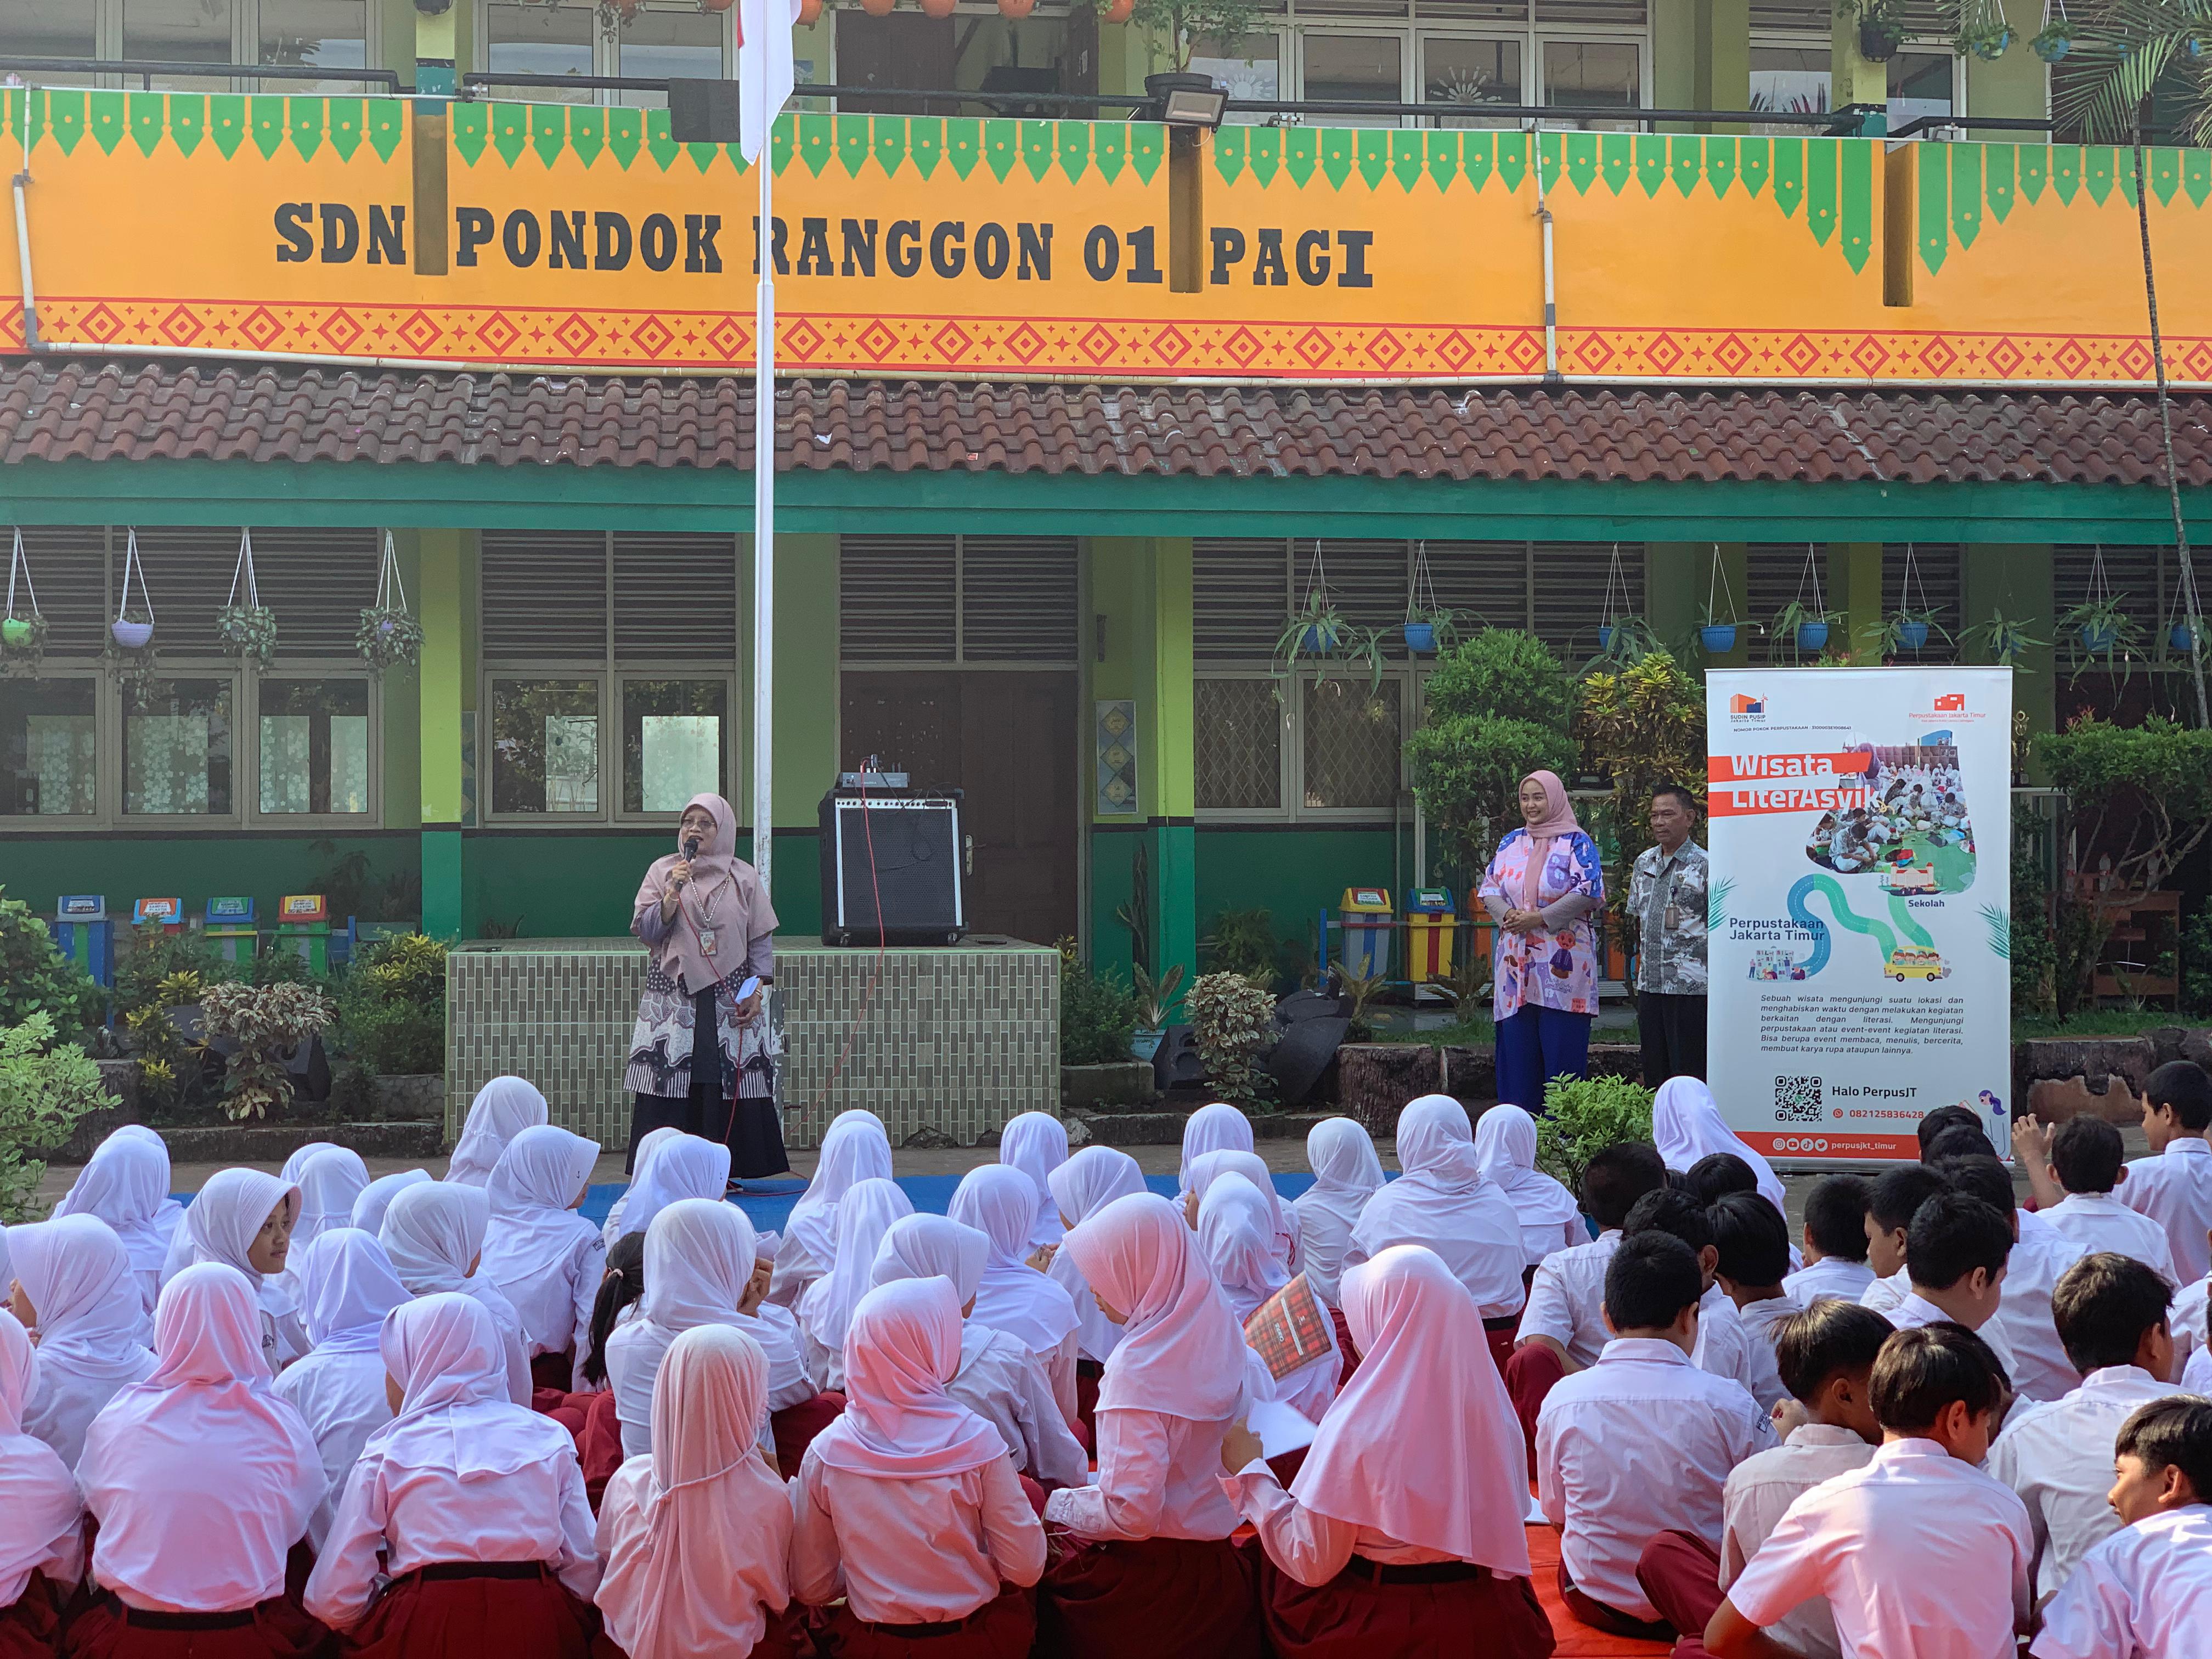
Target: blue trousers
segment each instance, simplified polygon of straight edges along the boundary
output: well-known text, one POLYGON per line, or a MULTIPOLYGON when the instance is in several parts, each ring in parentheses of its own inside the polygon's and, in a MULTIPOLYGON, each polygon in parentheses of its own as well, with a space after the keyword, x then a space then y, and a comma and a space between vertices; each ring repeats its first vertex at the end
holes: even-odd
POLYGON ((1540 1113, 1547 1079, 1561 1075, 1579 1079, 1587 1076, 1587 1055, 1593 1017, 1526 1005, 1509 1018, 1495 1023, 1497 1085, 1500 1100, 1540 1113))

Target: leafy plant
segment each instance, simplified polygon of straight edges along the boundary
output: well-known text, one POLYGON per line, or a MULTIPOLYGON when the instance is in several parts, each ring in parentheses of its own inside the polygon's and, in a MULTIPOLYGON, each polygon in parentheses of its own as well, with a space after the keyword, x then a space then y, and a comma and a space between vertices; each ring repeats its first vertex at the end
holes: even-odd
MULTIPOLYGON (((1679 783, 1702 798, 1706 762, 1704 692, 1700 683, 1662 649, 1614 671, 1590 674, 1583 680, 1577 725, 1587 754, 1612 777, 1613 787, 1607 810, 1613 837, 1623 870, 1650 843, 1647 818, 1653 789, 1663 783, 1679 783)), ((1608 879, 1612 890, 1625 895, 1627 883, 1608 879)))
POLYGON ((1431 828, 1451 854, 1477 870, 1488 862, 1497 823, 1516 821, 1520 780, 1536 769, 1567 773, 1574 769, 1577 750, 1568 734, 1571 681, 1555 655, 1532 633, 1486 629, 1443 659, 1426 684, 1425 720, 1407 744, 1414 791, 1431 828))
POLYGON ((98 1066, 75 1043, 56 1042, 54 1021, 45 1011, 0 1025, 0 1222, 18 1223, 32 1219, 29 1209, 46 1166, 28 1154, 64 1145, 79 1118, 109 1103, 98 1066))
POLYGON ((50 630, 48 621, 41 613, 24 617, 9 617, 0 626, 0 668, 11 677, 34 678, 41 664, 50 630))
POLYGON ((362 609, 356 648, 372 674, 379 676, 395 665, 414 666, 419 663, 424 636, 420 623, 401 605, 381 605, 362 609))
POLYGON ((1353 974, 1344 963, 1338 963, 1331 973, 1340 994, 1349 1001, 1347 1041, 1364 1042, 1370 1040, 1375 1033, 1368 1012, 1389 988, 1390 981, 1387 973, 1379 970, 1366 974, 1353 974))
POLYGON ((1955 643, 1954 637, 1942 624, 1939 612, 1931 609, 1901 607, 1887 614, 1876 646, 1879 656, 1893 659, 1900 650, 1917 651, 1923 648, 1929 635, 1940 638, 1946 645, 1955 643))
POLYGON ((1218 55, 1232 55, 1234 47, 1249 33, 1263 9, 1257 0, 1136 0, 1130 19, 1150 31, 1150 47, 1154 61, 1158 61, 1163 45, 1170 68, 1179 72, 1188 70, 1195 44, 1203 40, 1218 55))
POLYGON ((2144 630, 2128 612, 2125 594, 2106 593, 2076 605, 2056 620, 2057 635, 2068 641, 2077 665, 2073 678, 2076 679, 2093 665, 2102 661, 2108 672, 2120 672, 2120 658, 2126 656, 2131 670, 2133 656, 2144 642, 2144 630))
POLYGON ((380 1103, 374 1076, 363 1066, 349 1060, 334 1068, 328 1104, 333 1117, 343 1121, 362 1121, 375 1117, 380 1103))
POLYGON ((1665 650, 1654 629, 1644 617, 1632 612, 1613 617, 1600 627, 1600 651, 1584 667, 1584 675, 1604 669, 1631 666, 1649 656, 1665 650))
POLYGON ((1265 988, 1272 988, 1278 975, 1280 944, 1273 924, 1271 913, 1261 907, 1245 909, 1224 909, 1214 914, 1209 933, 1199 941, 1202 960, 1214 974, 1229 973, 1240 975, 1265 988))
POLYGON ((2008 944, 2012 1010, 2015 1016, 2047 1018, 2056 1017, 2058 951, 2051 921, 2051 900, 2040 863, 2024 848, 2014 851, 2011 875, 2011 920, 2008 944))
POLYGON ((2200 1015, 2212 1015, 2212 902, 2199 908, 2183 927, 2180 939, 2182 1002, 2185 1008, 2200 1015))
POLYGON ((292 983, 256 987, 231 983, 208 987, 201 999, 204 1030, 210 1037, 228 1037, 239 1045, 226 1067, 224 1110, 233 1119, 263 1116, 289 1102, 294 1091, 285 1059, 298 1045, 331 1024, 335 1013, 327 1000, 311 987, 292 983))
POLYGON ((1138 1029, 1151 1031, 1163 1030, 1172 1021, 1182 1000, 1182 988, 1186 972, 1184 963, 1171 963, 1157 978, 1142 965, 1133 966, 1135 1004, 1135 1024, 1138 1029))
POLYGON ((1218 972, 1200 976, 1194 984, 1187 1000, 1195 1042, 1209 1087, 1218 1098, 1245 1109, 1262 1105, 1271 1099, 1273 1084, 1256 1062, 1273 1036, 1274 1000, 1271 993, 1239 973, 1218 972))
POLYGON ((2113 881, 2122 888, 2156 889, 2212 831, 2212 731, 2186 727, 2154 713, 2136 726, 2122 726, 2089 714, 2036 740, 2034 748, 2055 786, 2069 795, 2076 834, 2085 856, 2100 849, 2111 857, 2113 881))
POLYGON ((77 964, 61 955, 46 923, 20 901, 8 898, 0 886, 0 1025, 19 1025, 37 1013, 46 1015, 55 1030, 72 1038, 100 1022, 103 1000, 100 987, 77 964))
POLYGON ((143 705, 160 676, 159 647, 150 639, 144 646, 134 648, 124 647, 111 638, 103 653, 118 687, 134 709, 143 705))
POLYGON ((115 994, 118 1014, 126 1015, 148 1006, 166 1007, 198 1000, 196 983, 193 994, 179 998, 169 994, 174 986, 164 984, 182 973, 195 975, 198 982, 210 983, 235 976, 233 965, 218 959, 203 935, 190 929, 170 934, 158 923, 149 922, 131 929, 129 951, 119 959, 116 973, 115 994))
POLYGON ((2001 610, 1994 610, 1988 619, 1967 629, 1963 640, 1969 648, 1987 656, 1991 665, 2011 667, 2019 674, 2033 672, 2021 665, 2021 659, 2027 652, 2045 647, 2051 642, 2031 635, 2027 623, 2006 617, 2001 610))
POLYGON ((1538 1124, 1537 1167, 1553 1176, 1577 1195, 1589 1160, 1606 1147, 1625 1142, 1651 1143, 1654 1091, 1628 1079, 1616 1077, 1555 1078, 1547 1081, 1538 1124))
POLYGON ((1902 0, 1839 0, 1838 9, 1845 15, 1856 21, 1862 55, 1873 62, 1885 62, 1894 54, 1907 36, 1902 0))
POLYGON ((2054 64, 2063 59, 2071 50, 2075 36, 2075 27, 2063 15, 2051 19, 2030 41, 2030 47, 2043 62, 2054 64))
POLYGON ((1133 969, 1148 970, 1152 963, 1149 859, 1143 840, 1139 838, 1132 854, 1130 871, 1130 897, 1116 908, 1115 917, 1129 933, 1133 969))
POLYGON ((372 1073, 400 1075, 434 1073, 444 1070, 446 1054, 446 945, 418 933, 380 939, 365 948, 346 979, 338 1003, 337 1036, 348 1052, 372 1073))
POLYGON ((1058 945, 1060 956, 1060 998, 1061 1065, 1088 1065, 1127 1061, 1130 1057, 1130 1041, 1137 1022, 1136 1000, 1115 977, 1097 973, 1081 960, 1073 939, 1062 939, 1058 945))
POLYGON ((1819 651, 1828 644, 1829 635, 1848 620, 1844 613, 1820 607, 1816 598, 1815 605, 1808 606, 1796 598, 1781 606, 1769 623, 1769 633, 1774 652, 1787 652, 1790 663, 1800 663, 1806 650, 1819 651), (1829 634, 1821 635, 1819 646, 1808 645, 1800 638, 1801 629, 1826 629, 1829 634))
POLYGON ((227 605, 216 613, 217 634, 229 651, 265 672, 275 660, 277 635, 276 620, 272 610, 257 604, 227 605))

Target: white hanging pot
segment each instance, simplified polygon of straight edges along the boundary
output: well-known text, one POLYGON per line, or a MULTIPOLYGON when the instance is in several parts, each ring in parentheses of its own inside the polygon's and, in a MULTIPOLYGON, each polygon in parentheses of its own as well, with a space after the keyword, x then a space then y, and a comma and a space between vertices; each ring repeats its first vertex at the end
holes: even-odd
POLYGON ((118 619, 111 624, 111 635, 118 646, 127 650, 138 650, 145 647, 152 637, 154 624, 149 622, 140 622, 118 619))
POLYGON ((136 544, 135 526, 127 532, 125 567, 120 588, 118 616, 111 624, 111 635, 116 645, 126 651, 144 650, 152 638, 155 623, 141 559, 136 544), (128 598, 134 572, 145 615, 145 621, 131 620, 127 614, 128 598))

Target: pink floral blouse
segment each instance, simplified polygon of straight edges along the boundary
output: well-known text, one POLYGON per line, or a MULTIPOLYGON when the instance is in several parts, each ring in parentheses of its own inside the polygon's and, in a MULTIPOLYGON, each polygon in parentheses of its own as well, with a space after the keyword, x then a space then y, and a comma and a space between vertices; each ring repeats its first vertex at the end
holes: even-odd
MULTIPOLYGON (((1579 1014, 1594 1014, 1598 1007, 1596 936, 1589 915, 1604 902, 1604 882, 1597 850, 1588 835, 1578 832, 1553 839, 1540 878, 1538 909, 1547 909, 1562 899, 1582 894, 1590 900, 1587 908, 1559 929, 1519 935, 1498 927, 1493 954, 1493 1017, 1502 1021, 1528 1006, 1579 1014)), ((1509 908, 1520 907, 1532 842, 1526 828, 1516 828, 1505 837, 1485 873, 1478 897, 1502 901, 1509 908)))

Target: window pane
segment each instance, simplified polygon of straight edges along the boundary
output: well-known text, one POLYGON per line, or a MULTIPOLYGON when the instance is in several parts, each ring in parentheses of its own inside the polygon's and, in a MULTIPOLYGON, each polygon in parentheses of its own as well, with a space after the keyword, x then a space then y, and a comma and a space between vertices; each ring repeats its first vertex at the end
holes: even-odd
POLYGON ((264 813, 361 814, 368 811, 368 685, 364 680, 267 679, 259 685, 258 809, 264 813))
POLYGON ((1899 52, 1887 64, 1887 125, 1892 131, 1924 117, 1952 114, 1954 56, 1946 53, 1922 52, 1899 52))
MULTIPOLYGON (((256 61, 263 64, 337 70, 360 69, 368 64, 367 0, 260 0, 258 52, 256 61)), ((320 92, 347 94, 361 90, 362 82, 289 81, 264 82, 267 90, 307 94, 320 92)))
MULTIPOLYGON (((1309 33, 1304 35, 1304 99, 1310 100, 1376 101, 1396 102, 1402 100, 1402 39, 1395 35, 1358 35, 1309 33)), ((1326 125, 1395 125, 1397 118, 1386 115, 1332 115, 1323 118, 1326 125)))
POLYGON ((96 38, 94 8, 83 0, 12 0, 0 13, 0 51, 10 55, 89 58, 95 56, 96 38))
MULTIPOLYGON (((1200 37, 1194 42, 1189 72, 1207 75, 1233 98, 1273 101, 1283 97, 1280 68, 1281 38, 1272 31, 1252 31, 1243 35, 1231 46, 1210 37, 1200 37)), ((1272 118, 1263 112, 1230 114, 1225 119, 1232 123, 1257 124, 1272 118)))
MULTIPOLYGON (((1422 41, 1423 101, 1474 105, 1486 104, 1517 105, 1522 102, 1521 46, 1520 42, 1431 36, 1422 41)), ((1439 124, 1455 127, 1485 124, 1455 118, 1446 118, 1439 124)))
MULTIPOLYGON (((491 72, 581 76, 592 74, 593 11, 591 8, 514 3, 510 0, 495 0, 486 6, 486 69, 491 72)), ((590 101, 592 95, 588 89, 493 88, 493 94, 499 98, 590 101)))
POLYGON ((124 737, 124 810, 126 813, 227 815, 231 812, 232 684, 228 679, 162 679, 155 681, 143 697, 126 702, 124 737))
POLYGON ((1194 682, 1194 732, 1195 802, 1200 808, 1270 810, 1279 807, 1282 712, 1274 680, 1267 679, 1201 679, 1194 682))
MULTIPOLYGON (((722 15, 690 11, 645 11, 623 26, 619 50, 620 75, 642 78, 723 78, 725 72, 724 42, 727 25, 722 15)), ((665 101, 659 93, 632 93, 620 94, 623 102, 659 106, 665 101)))
POLYGON ((95 808, 96 681, 87 678, 0 682, 0 816, 52 816, 90 814, 95 808))
POLYGON ((726 775, 726 683, 720 680, 630 680, 623 684, 623 811, 633 813, 678 813, 694 794, 723 792, 726 775))
MULTIPOLYGON (((233 0, 123 0, 123 56, 128 59, 204 62, 221 64, 234 62, 233 0)), ((156 77, 154 85, 193 90, 228 91, 229 83, 222 77, 156 77)))
POLYGON ((569 812, 596 813, 599 810, 599 687, 593 681, 495 681, 493 696, 494 811, 505 813, 569 812))
POLYGON ((1314 679, 1304 683, 1304 804, 1308 808, 1389 807, 1395 799, 1400 778, 1400 684, 1393 679, 1371 690, 1364 678, 1314 679))
MULTIPOLYGON (((1829 110, 1832 81, 1828 46, 1752 46, 1750 50, 1750 108, 1808 114, 1825 113, 1829 110)), ((1778 134, 1808 134, 1811 128, 1778 125, 1761 129, 1778 134)))
MULTIPOLYGON (((1547 41, 1543 47, 1545 105, 1594 107, 1638 107, 1641 103, 1638 48, 1629 42, 1547 41)), ((1589 120, 1585 126, 1605 128, 1612 124, 1589 120)))

